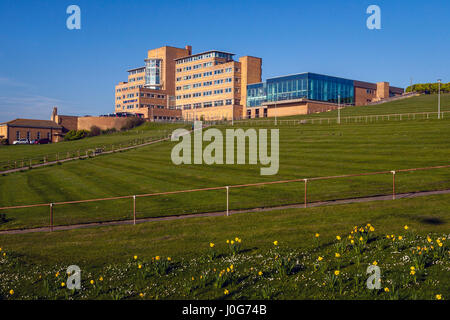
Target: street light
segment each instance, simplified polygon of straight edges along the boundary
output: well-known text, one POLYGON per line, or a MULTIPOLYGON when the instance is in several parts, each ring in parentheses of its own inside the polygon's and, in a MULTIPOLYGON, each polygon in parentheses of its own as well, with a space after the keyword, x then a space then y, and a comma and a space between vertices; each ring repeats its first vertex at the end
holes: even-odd
POLYGON ((339 125, 341 121, 340 120, 340 93, 338 96, 338 123, 339 125))
POLYGON ((441 79, 436 80, 438 81, 438 88, 439 86, 438 93, 438 119, 440 119, 440 91, 441 83, 441 79))

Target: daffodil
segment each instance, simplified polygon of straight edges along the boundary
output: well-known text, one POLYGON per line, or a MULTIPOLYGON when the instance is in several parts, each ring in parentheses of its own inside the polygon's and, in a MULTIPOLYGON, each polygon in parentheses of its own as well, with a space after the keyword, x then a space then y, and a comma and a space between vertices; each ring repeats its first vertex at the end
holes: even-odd
POLYGON ((273 243, 276 247, 278 245, 278 241, 274 241, 273 243))
POLYGON ((337 277, 340 273, 340 271, 339 270, 335 270, 334 273, 337 277))
POLYGON ((442 299, 442 295, 440 294, 436 294, 436 296, 435 296, 437 300, 441 300, 442 299))
POLYGON ((211 243, 209 244, 212 249, 215 245, 214 243, 213 243, 211 243))
POLYGON ((229 290, 225 289, 224 292, 225 295, 228 295, 229 294, 229 290))
POLYGON ((14 290, 11 289, 9 292, 10 295, 13 295, 14 294, 14 290))
POLYGON ((385 292, 389 292, 390 291, 388 287, 385 287, 384 290, 385 292))

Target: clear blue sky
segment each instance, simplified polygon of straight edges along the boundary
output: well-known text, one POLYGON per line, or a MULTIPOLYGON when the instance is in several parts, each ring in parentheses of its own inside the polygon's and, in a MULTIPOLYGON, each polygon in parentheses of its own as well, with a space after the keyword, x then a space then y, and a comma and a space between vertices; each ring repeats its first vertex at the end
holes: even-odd
POLYGON ((214 49, 232 52, 238 56, 251 55, 263 58, 263 78, 309 71, 371 82, 387 81, 396 86, 407 87, 412 76, 413 82, 450 81, 450 0, 370 0, 299 0, 289 1, 279 0, 179 1, 125 0, 121 1, 79 0, 28 0, 0 0, 0 122, 20 117, 49 119, 52 105, 58 105, 60 113, 77 115, 111 113, 114 109, 114 84, 126 80, 128 68, 142 66, 147 50, 166 45, 182 47, 192 44, 194 53, 214 49), (76 3, 81 9, 82 29, 70 31, 66 27, 66 7, 76 3), (369 30, 366 26, 366 9, 371 3, 381 7, 381 30, 369 30))

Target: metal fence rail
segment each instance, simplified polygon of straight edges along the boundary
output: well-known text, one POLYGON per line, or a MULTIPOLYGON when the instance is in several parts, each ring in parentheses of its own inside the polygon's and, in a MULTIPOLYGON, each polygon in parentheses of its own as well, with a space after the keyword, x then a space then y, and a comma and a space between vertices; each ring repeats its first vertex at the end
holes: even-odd
MULTIPOLYGON (((417 113, 407 113, 385 114, 374 115, 342 116, 340 118, 340 124, 349 123, 370 123, 382 121, 395 121, 414 120, 437 119, 438 112, 419 112, 417 113)), ((279 125, 287 125, 316 124, 339 124, 338 117, 315 117, 317 118, 295 119, 277 119, 276 122, 279 125)), ((235 120, 234 123, 241 125, 262 125, 274 123, 274 118, 270 119, 264 119, 258 120, 254 119, 242 120, 235 120)), ((448 119, 450 115, 450 111, 441 111, 441 119, 448 119)))
MULTIPOLYGON (((308 204, 307 197, 309 184, 314 181, 337 179, 343 179, 347 178, 390 174, 392 177, 392 199, 395 200, 396 190, 396 182, 395 178, 397 173, 404 172, 412 172, 428 170, 443 169, 450 168, 450 165, 442 165, 438 166, 393 170, 340 175, 315 177, 273 181, 234 185, 203 188, 151 193, 134 195, 130 195, 102 198, 47 203, 24 205, 0 207, 0 212, 2 211, 18 209, 42 207, 49 207, 49 222, 48 227, 52 232, 54 225, 54 207, 59 206, 96 202, 126 199, 132 199, 133 217, 134 224, 136 224, 136 198, 154 197, 164 195, 173 195, 185 193, 191 193, 218 190, 226 190, 226 210, 227 217, 229 214, 230 203, 229 198, 229 193, 230 189, 236 189, 250 187, 299 182, 304 182, 304 207, 306 208, 308 204)), ((106 221, 96 221, 99 222, 108 222, 106 221)), ((332 199, 336 201, 341 199, 332 199)))

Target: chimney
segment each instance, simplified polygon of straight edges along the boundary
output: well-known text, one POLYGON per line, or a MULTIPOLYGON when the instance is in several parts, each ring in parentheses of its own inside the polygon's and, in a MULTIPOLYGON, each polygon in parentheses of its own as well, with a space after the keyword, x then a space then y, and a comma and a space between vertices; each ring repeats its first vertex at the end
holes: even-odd
POLYGON ((187 45, 186 44, 185 49, 188 53, 188 55, 192 55, 192 46, 188 45, 187 45))
POLYGON ((54 107, 53 110, 51 118, 51 121, 56 122, 57 112, 57 107, 54 107))

